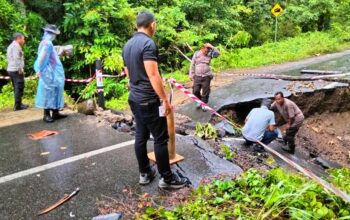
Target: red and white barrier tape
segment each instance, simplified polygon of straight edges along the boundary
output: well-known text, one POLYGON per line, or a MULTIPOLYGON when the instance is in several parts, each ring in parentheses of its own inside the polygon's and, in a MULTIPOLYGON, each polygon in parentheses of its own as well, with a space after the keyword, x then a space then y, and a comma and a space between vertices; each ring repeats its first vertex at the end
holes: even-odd
MULTIPOLYGON (((79 83, 89 83, 95 79, 95 75, 91 77, 86 79, 65 79, 66 82, 79 83)), ((123 72, 119 75, 103 75, 104 78, 117 78, 126 76, 127 75, 123 72)), ((10 77, 8 76, 0 76, 0 80, 10 80, 10 77)), ((33 76, 31 77, 26 77, 25 80, 36 80, 37 78, 33 76)))
MULTIPOLYGON (((90 82, 95 78, 93 77, 86 79, 79 80, 81 79, 65 79, 66 82, 83 83, 88 83, 90 82)), ((9 80, 12 79, 8 76, 0 76, 0 81, 1 79, 5 80, 9 80)), ((25 80, 35 80, 38 78, 34 77, 26 77, 25 80)))
POLYGON ((174 85, 181 91, 188 96, 194 101, 198 103, 202 107, 203 107, 207 110, 213 114, 214 114, 222 119, 226 122, 233 126, 235 128, 241 129, 240 128, 240 126, 232 122, 225 117, 220 114, 214 109, 209 106, 205 103, 203 102, 197 97, 189 90, 185 88, 182 84, 178 83, 175 79, 171 78, 167 80, 174 85))
POLYGON ((8 76, 0 76, 0 79, 6 80, 10 80, 10 77, 8 76))
POLYGON ((289 159, 275 150, 268 146, 264 144, 260 141, 255 141, 258 143, 271 153, 277 156, 294 168, 301 172, 302 173, 306 176, 312 179, 323 187, 341 198, 346 202, 350 202, 350 196, 346 193, 342 191, 326 181, 322 179, 316 175, 311 171, 301 166, 295 162, 289 159))
POLYGON ((281 74, 268 74, 250 73, 240 73, 236 74, 226 74, 229 75, 236 76, 255 77, 265 78, 274 79, 279 79, 283 78, 289 80, 287 79, 293 80, 297 80, 297 79, 301 80, 305 79, 316 80, 321 80, 325 78, 332 78, 341 77, 345 77, 350 75, 350 73, 337 74, 321 75, 320 75, 309 77, 296 76, 281 74))
POLYGON ((266 74, 250 73, 239 73, 237 74, 229 74, 233 76, 238 76, 253 77, 271 78, 272 79, 279 79, 278 76, 283 77, 287 75, 280 75, 270 74, 266 74))
POLYGON ((95 76, 93 76, 87 79, 81 79, 83 80, 75 79, 65 79, 66 82, 81 83, 89 83, 94 80, 95 76))

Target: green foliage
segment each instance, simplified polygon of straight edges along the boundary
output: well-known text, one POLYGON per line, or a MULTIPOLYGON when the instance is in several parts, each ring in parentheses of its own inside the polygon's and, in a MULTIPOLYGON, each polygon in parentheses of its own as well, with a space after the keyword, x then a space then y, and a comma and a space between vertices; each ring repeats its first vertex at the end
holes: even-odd
POLYGON ((336 5, 336 1, 332 0, 316 0, 318 1, 313 0, 311 1, 299 0, 294 2, 299 4, 294 4, 288 5, 288 8, 286 9, 285 16, 286 19, 292 21, 296 25, 300 27, 302 31, 306 32, 311 31, 320 31, 329 29, 331 20, 332 12, 333 9, 336 5))
MULTIPOLYGON (((227 49, 243 48, 261 45, 272 41, 274 33, 274 26, 275 20, 270 11, 272 7, 276 2, 272 0, 257 0, 243 1, 233 0, 219 1, 201 0, 197 1, 187 0, 178 0, 174 1, 164 0, 149 0, 145 1, 133 0, 126 1, 102 0, 97 2, 92 0, 67 0, 63 1, 57 0, 50 1, 46 0, 18 1, 0 0, 2 7, 0 14, 0 69, 6 67, 4 53, 6 47, 11 40, 10 35, 15 31, 22 31, 27 35, 28 39, 25 51, 28 73, 32 73, 32 66, 41 33, 40 29, 46 22, 54 23, 64 29, 57 40, 56 44, 74 44, 76 55, 65 63, 67 77, 84 78, 93 70, 94 59, 103 59, 105 71, 112 73, 121 71, 123 64, 121 56, 121 49, 134 30, 136 12, 143 8, 149 8, 156 13, 158 28, 155 38, 160 50, 161 62, 160 66, 163 71, 170 72, 181 69, 187 65, 185 59, 177 54, 177 47, 190 57, 193 53, 186 44, 192 45, 194 49, 198 49, 203 43, 209 41, 216 45, 225 45, 227 49)), ((349 0, 340 1, 334 0, 291 0, 280 3, 285 10, 279 18, 279 39, 297 36, 305 32, 330 30, 331 28, 337 33, 333 35, 337 40, 349 40, 349 24, 350 5, 349 0)))
POLYGON ((111 109, 120 110, 125 110, 129 107, 128 100, 129 92, 125 93, 121 96, 118 98, 114 98, 110 100, 106 101, 106 107, 111 109))
POLYGON ((18 9, 19 5, 10 4, 10 1, 4 0, 0 0, 1 9, 0 14, 0 69, 6 69, 7 64, 6 57, 6 52, 7 46, 11 43, 12 39, 12 34, 15 32, 20 32, 24 34, 27 39, 24 48, 24 52, 26 60, 26 65, 25 69, 27 73, 32 73, 32 68, 36 54, 37 47, 39 42, 41 38, 41 29, 45 22, 37 13, 29 12, 24 15, 18 9))
POLYGON ((0 52, 0 69, 5 69, 7 64, 6 59, 6 51, 7 45, 11 42, 12 34, 13 32, 18 31, 21 29, 20 20, 20 14, 16 9, 13 4, 6 0, 0 0, 1 9, 0 12, 0 52))
POLYGON ((171 78, 175 79, 177 82, 182 83, 190 81, 189 75, 183 72, 179 71, 176 71, 170 74, 164 74, 164 77, 168 79, 171 78))
POLYGON ((167 211, 163 209, 149 209, 141 217, 141 219, 249 219, 255 219, 259 220, 266 219, 325 219, 348 219, 350 216, 350 205, 346 203, 337 196, 328 193, 315 183, 296 174, 292 174, 280 169, 275 169, 270 171, 264 175, 255 170, 251 169, 236 179, 223 181, 221 180, 214 180, 211 184, 200 186, 186 203, 177 207, 171 211, 167 211))
POLYGON ((331 177, 331 182, 336 185, 341 189, 349 194, 350 194, 350 169, 348 168, 344 168, 340 169, 334 169, 327 171, 330 173, 331 177))
POLYGON ((221 148, 220 153, 224 155, 227 160, 231 160, 236 156, 236 152, 232 151, 230 147, 224 144, 221 144, 220 146, 221 148))
POLYGON ((248 46, 250 41, 251 41, 252 37, 250 33, 243 31, 238 31, 237 34, 236 34, 230 38, 229 39, 227 45, 227 46, 230 45, 232 47, 244 47, 248 46))
POLYGON ((7 65, 6 56, 7 55, 1 52, 0 53, 0 69, 6 69, 7 65))
POLYGON ((94 63, 96 59, 100 59, 104 61, 104 69, 111 72, 117 71, 121 71, 123 64, 121 53, 121 48, 133 31, 133 26, 135 18, 135 13, 129 6, 128 2, 125 0, 118 1, 110 0, 102 0, 97 2, 92 0, 83 0, 81 1, 76 1, 68 2, 64 4, 66 12, 63 23, 64 31, 71 44, 75 45, 75 50, 76 52, 74 58, 70 61, 72 64, 69 70, 75 72, 82 70, 88 70, 84 67, 90 66, 94 63))
MULTIPOLYGON (((22 32, 28 37, 24 49, 26 61, 26 71, 30 76, 33 72, 32 68, 36 56, 38 44, 42 36, 41 28, 47 23, 54 23, 60 27, 62 34, 58 36, 55 44, 74 44, 75 55, 70 59, 63 61, 67 78, 87 78, 94 70, 94 60, 102 59, 105 72, 111 74, 122 71, 123 61, 121 55, 122 47, 134 32, 136 13, 145 7, 156 13, 158 31, 154 39, 159 47, 160 55, 160 70, 166 73, 174 73, 173 77, 180 82, 190 81, 187 75, 189 63, 178 53, 178 49, 190 58, 193 54, 192 50, 198 50, 203 43, 208 42, 218 46, 222 54, 218 59, 214 59, 212 64, 215 71, 230 68, 252 67, 295 60, 321 53, 333 52, 350 47, 350 0, 339 1, 335 0, 293 0, 281 2, 284 12, 278 19, 279 24, 278 35, 279 43, 273 44, 275 18, 271 14, 270 10, 277 1, 271 0, 252 0, 248 1, 232 0, 219 1, 203 0, 194 1, 190 0, 148 0, 144 1, 136 0, 103 0, 99 1, 87 0, 50 0, 18 1, 0 0, 1 9, 0 14, 0 72, 4 72, 6 67, 6 49, 11 40, 12 32, 22 32)), ((125 82, 117 81, 106 86, 107 93, 107 100, 114 100, 125 94, 125 82)), ((72 85, 69 94, 75 96, 83 91, 83 86, 72 85)), ((91 97, 95 91, 93 84, 86 89, 85 98, 91 97)))
POLYGON ((66 0, 27 0, 23 1, 26 7, 31 11, 36 12, 40 14, 40 16, 44 17, 47 22, 50 23, 56 23, 56 24, 61 22, 64 15, 64 8, 63 3, 68 1, 66 0))
MULTIPOLYGON (((0 110, 8 110, 13 108, 14 104, 14 93, 12 84, 10 82, 3 86, 0 95, 0 110)), ((29 81, 25 81, 25 87, 23 97, 23 103, 31 105, 34 105, 35 93, 36 95, 37 81, 35 80, 27 80, 29 81)))
POLYGON ((39 43, 42 37, 42 27, 45 25, 46 21, 38 14, 33 12, 29 12, 23 21, 24 25, 24 28, 23 33, 25 34, 26 38, 26 43, 23 49, 24 50, 25 58, 25 66, 26 72, 30 75, 32 75, 33 71, 34 62, 36 58, 37 51, 39 43))
POLYGON ((14 97, 13 88, 11 84, 9 83, 3 87, 1 92, 0 95, 0 110, 9 109, 13 108, 14 104, 14 97))
POLYGON ((81 96, 83 100, 91 99, 95 94, 97 89, 97 87, 96 80, 95 80, 91 82, 85 87, 85 89, 79 92, 78 92, 81 96))
POLYGON ((209 139, 216 139, 217 137, 217 132, 215 127, 209 123, 203 124, 202 124, 199 122, 197 122, 196 128, 195 135, 201 138, 206 140, 209 139))
MULTIPOLYGON (((105 99, 108 100, 115 98, 117 99, 127 93, 127 87, 128 79, 126 78, 120 80, 112 78, 104 78, 104 91, 105 99)), ((80 92, 82 97, 84 100, 93 98, 95 94, 97 89, 96 86, 96 79, 88 84, 84 90, 80 92)))

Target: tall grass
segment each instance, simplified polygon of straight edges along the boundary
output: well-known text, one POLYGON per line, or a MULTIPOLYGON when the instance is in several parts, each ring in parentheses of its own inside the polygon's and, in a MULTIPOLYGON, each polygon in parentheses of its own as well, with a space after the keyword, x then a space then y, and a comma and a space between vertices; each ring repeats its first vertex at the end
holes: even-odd
POLYGON ((220 49, 222 54, 219 59, 214 59, 212 63, 213 68, 217 71, 232 68, 241 68, 256 67, 273 64, 277 64, 285 62, 298 60, 320 54, 335 52, 350 48, 350 42, 345 40, 331 32, 314 32, 310 33, 305 33, 293 38, 291 38, 275 43, 267 43, 261 46, 231 50, 226 50, 221 47, 220 49))

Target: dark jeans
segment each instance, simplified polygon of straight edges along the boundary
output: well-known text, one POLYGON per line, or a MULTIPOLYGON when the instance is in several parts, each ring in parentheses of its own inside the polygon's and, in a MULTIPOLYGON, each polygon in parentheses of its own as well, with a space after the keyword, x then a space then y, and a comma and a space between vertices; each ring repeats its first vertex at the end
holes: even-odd
POLYGON ((265 131, 263 138, 261 142, 265 144, 266 145, 267 145, 277 138, 278 136, 278 135, 277 131, 265 131))
POLYGON ((147 154, 147 142, 150 137, 150 133, 154 138, 154 150, 157 163, 158 170, 161 176, 165 178, 170 176, 172 174, 170 168, 168 150, 168 134, 166 117, 159 117, 159 110, 160 102, 161 101, 157 100, 153 102, 145 103, 137 103, 129 100, 129 104, 133 113, 135 117, 136 123, 135 148, 136 155, 139 167, 140 173, 147 173, 151 171, 149 160, 147 154))
MULTIPOLYGON (((270 131, 266 130, 264 133, 263 137, 261 141, 263 144, 267 145, 269 144, 278 137, 278 135, 277 131, 270 131)), ((247 144, 250 145, 256 143, 249 140, 244 137, 244 140, 245 138, 247 144)))
POLYGON ((287 142, 290 149, 293 150, 295 149, 295 137, 300 127, 290 127, 290 128, 286 130, 286 134, 283 138, 285 142, 286 141, 287 142))
POLYGON ((200 99, 205 103, 208 103, 209 99, 210 91, 211 91, 210 87, 211 79, 212 81, 212 76, 200 77, 202 76, 194 76, 193 94, 200 99), (201 92, 202 90, 202 94, 201 92))
POLYGON ((20 107, 22 103, 22 100, 24 88, 24 75, 21 75, 17 72, 8 72, 9 75, 11 79, 14 89, 15 107, 20 107))

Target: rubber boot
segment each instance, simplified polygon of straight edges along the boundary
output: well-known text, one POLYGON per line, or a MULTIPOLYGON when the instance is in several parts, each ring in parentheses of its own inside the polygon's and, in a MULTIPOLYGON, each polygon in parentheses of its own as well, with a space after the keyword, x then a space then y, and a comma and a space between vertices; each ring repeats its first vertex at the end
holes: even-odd
POLYGON ((55 122, 53 121, 55 120, 51 117, 50 113, 50 110, 48 109, 44 109, 44 114, 43 121, 49 123, 55 122))
POLYGON ((52 117, 55 121, 56 120, 62 119, 68 117, 66 116, 68 115, 60 114, 58 109, 54 109, 52 110, 53 114, 52 112, 52 117))

